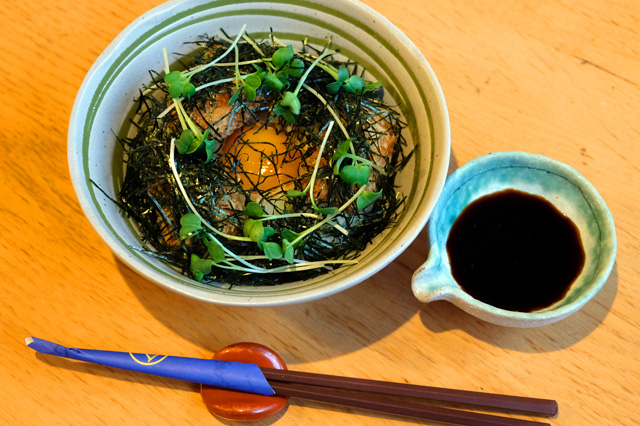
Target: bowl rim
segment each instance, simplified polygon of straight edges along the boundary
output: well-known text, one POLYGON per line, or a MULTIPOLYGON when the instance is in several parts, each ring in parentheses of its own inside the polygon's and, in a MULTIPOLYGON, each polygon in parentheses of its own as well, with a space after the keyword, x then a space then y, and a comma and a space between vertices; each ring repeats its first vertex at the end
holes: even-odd
MULTIPOLYGON (((171 0, 148 11, 129 24, 123 31, 118 34, 96 60, 83 80, 74 103, 69 125, 68 142, 68 160, 71 179, 82 209, 92 226, 118 258, 139 274, 164 287, 184 295, 209 302, 225 305, 248 306, 272 306, 304 302, 331 295, 344 290, 365 280, 385 267, 403 251, 417 236, 420 230, 425 226, 445 183, 450 154, 450 129, 448 112, 442 89, 430 65, 416 46, 393 24, 382 15, 368 6, 354 0, 342 0, 349 7, 356 8, 378 25, 382 25, 406 48, 412 53, 412 58, 422 67, 431 84, 429 88, 433 93, 429 103, 433 111, 437 111, 432 124, 441 132, 442 137, 434 139, 434 149, 442 145, 442 152, 436 151, 439 156, 439 162, 434 162, 433 181, 429 188, 425 187, 425 193, 430 193, 430 201, 414 217, 411 225, 419 230, 405 233, 392 244, 392 249, 385 257, 386 262, 381 262, 359 270, 355 274, 351 274, 345 283, 340 285, 324 286, 298 291, 294 294, 277 294, 257 297, 249 293, 224 297, 219 294, 189 286, 171 279, 142 264, 140 260, 132 256, 122 248, 120 243, 95 211, 95 205, 89 200, 88 181, 89 177, 83 172, 82 156, 74 154, 81 144, 76 137, 77 131, 81 134, 85 124, 82 108, 92 94, 91 90, 92 82, 98 78, 118 53, 118 48, 122 42, 127 40, 156 17, 170 14, 178 10, 184 10, 196 5, 220 2, 201 0, 171 0)), ((312 4, 327 8, 337 3, 329 0, 306 0, 300 4, 312 4)), ((256 0, 255 3, 267 3, 263 0, 256 0)))
POLYGON ((581 296, 570 302, 555 309, 532 312, 519 312, 502 309, 478 300, 469 295, 458 287, 443 289, 452 299, 475 308, 473 314, 491 322, 499 322, 504 325, 521 326, 529 322, 539 325, 546 325, 564 318, 580 309, 599 292, 606 282, 613 268, 617 254, 617 240, 613 218, 603 198, 589 181, 575 169, 567 164, 544 155, 520 151, 497 151, 474 158, 457 169, 450 175, 442 191, 438 204, 434 210, 428 226, 430 248, 436 244, 437 226, 437 218, 450 196, 461 186, 474 178, 476 169, 491 170, 490 164, 505 160, 511 160, 527 167, 533 166, 541 170, 547 171, 551 168, 560 171, 563 178, 571 177, 570 182, 581 190, 593 212, 603 236, 610 236, 609 250, 602 250, 594 277, 586 290, 581 296))

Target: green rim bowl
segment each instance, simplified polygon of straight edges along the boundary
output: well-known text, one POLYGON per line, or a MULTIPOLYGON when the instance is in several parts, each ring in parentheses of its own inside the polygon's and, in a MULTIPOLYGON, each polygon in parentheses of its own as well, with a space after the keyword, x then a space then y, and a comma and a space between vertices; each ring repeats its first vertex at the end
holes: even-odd
POLYGON ((100 236, 121 260, 144 277, 171 290, 202 300, 225 305, 248 306, 280 305, 307 301, 337 293, 365 280, 394 260, 415 238, 425 225, 445 182, 450 152, 450 135, 448 115, 442 90, 430 66, 415 45, 382 15, 359 2, 346 0, 207 1, 170 1, 144 14, 125 29, 98 58, 88 73, 77 95, 70 121, 68 141, 68 157, 72 183, 84 212, 100 236), (141 244, 135 231, 110 198, 116 199, 123 168, 115 134, 127 136, 123 124, 132 116, 133 100, 142 84, 149 81, 148 70, 163 71, 162 47, 169 52, 187 53, 190 48, 183 43, 204 34, 217 35, 222 27, 228 34, 235 34, 247 23, 247 32, 255 38, 267 38, 272 27, 276 36, 299 47, 306 36, 310 42, 322 45, 329 36, 340 52, 362 64, 372 77, 384 83, 386 96, 400 108, 408 125, 407 139, 410 149, 415 146, 416 150, 411 162, 396 182, 408 200, 396 226, 382 234, 363 252, 357 265, 342 268, 314 279, 275 286, 249 286, 203 285, 186 277, 155 259, 136 250, 141 244))
POLYGON ((455 171, 447 181, 429 223, 430 252, 426 263, 415 272, 412 283, 413 292, 420 301, 448 300, 465 311, 488 322, 511 327, 532 327, 550 324, 564 318, 580 309, 602 288, 610 274, 616 257, 616 234, 612 216, 604 201, 593 186, 580 174, 570 166, 544 156, 516 151, 506 151, 486 155, 472 160, 455 171), (509 311, 495 307, 475 299, 463 291, 452 276, 446 246, 449 232, 454 222, 467 205, 480 197, 506 189, 514 189, 543 197, 574 222, 579 231, 585 253, 585 264, 581 273, 576 279, 563 299, 548 308, 530 313, 509 311))

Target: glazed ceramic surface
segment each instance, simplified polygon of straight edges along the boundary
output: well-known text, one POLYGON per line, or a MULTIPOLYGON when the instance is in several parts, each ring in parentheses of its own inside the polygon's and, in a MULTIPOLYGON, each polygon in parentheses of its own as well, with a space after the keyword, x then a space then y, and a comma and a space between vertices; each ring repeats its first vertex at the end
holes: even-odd
POLYGON ((407 37, 381 15, 357 1, 257 1, 239 2, 221 1, 171 1, 145 14, 124 30, 99 57, 87 75, 77 96, 70 122, 68 151, 71 179, 84 211, 96 230, 117 256, 143 276, 172 290, 200 299, 221 304, 250 306, 273 305, 306 301, 336 293, 358 283, 374 274, 398 256, 414 239, 426 223, 445 181, 450 151, 449 121, 444 98, 437 80, 427 61, 407 37), (141 244, 131 223, 125 219, 110 198, 116 199, 123 173, 122 158, 115 135, 127 136, 127 129, 122 126, 132 116, 133 100, 142 84, 149 80, 149 70, 163 71, 162 47, 169 52, 186 53, 192 48, 184 44, 204 34, 215 35, 222 29, 228 34, 235 35, 245 23, 248 33, 255 38, 268 38, 271 28, 278 38, 299 47, 303 39, 321 46, 331 37, 334 48, 363 65, 373 78, 383 83, 388 101, 398 104, 408 125, 406 135, 410 148, 417 146, 412 160, 397 181, 400 191, 408 197, 402 216, 395 227, 379 236, 360 257, 357 265, 342 268, 312 280, 265 287, 210 285, 199 284, 151 257, 136 250, 141 244))
POLYGON ((429 223, 430 250, 427 262, 414 274, 412 286, 415 295, 420 301, 448 300, 469 313, 489 322, 512 327, 531 327, 549 324, 564 318, 579 309, 599 291, 608 278, 616 257, 616 235, 612 217, 604 201, 591 184, 573 168, 544 156, 520 152, 498 152, 474 159, 457 170, 449 177, 429 223), (446 247, 449 231, 462 210, 471 202, 483 196, 506 189, 514 189, 544 197, 575 223, 579 230, 586 257, 584 268, 564 299, 545 309, 530 313, 507 311, 476 300, 462 290, 452 276, 446 247))

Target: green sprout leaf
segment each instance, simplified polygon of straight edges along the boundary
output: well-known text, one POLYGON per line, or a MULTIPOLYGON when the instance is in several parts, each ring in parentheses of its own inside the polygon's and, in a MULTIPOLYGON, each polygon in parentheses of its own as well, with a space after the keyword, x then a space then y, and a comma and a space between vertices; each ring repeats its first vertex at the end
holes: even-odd
POLYGON ((382 87, 382 83, 378 81, 378 82, 367 83, 365 86, 364 93, 377 90, 378 89, 381 87, 382 87))
POLYGON ((288 82, 285 78, 284 80, 276 74, 272 73, 273 72, 269 72, 265 75, 263 85, 269 90, 279 93, 286 87, 288 87, 288 82))
POLYGON ((195 87, 192 83, 188 82, 183 86, 182 92, 182 96, 188 99, 192 97, 196 92, 196 88, 195 87))
MULTIPOLYGON (((300 235, 300 234, 288 229, 284 229, 281 233, 281 237, 283 238, 283 241, 292 242, 296 240, 297 240, 300 235)), ((303 244, 303 240, 299 240, 295 245, 294 248, 298 248, 299 247, 303 244)))
MULTIPOLYGON (((206 159, 205 164, 208 163, 215 158, 216 158, 215 151, 215 140, 210 140, 206 138, 204 140, 205 145, 206 159)), ((207 131, 209 130, 208 128, 207 131)))
POLYGON ((257 88, 262 84, 262 79, 260 76, 258 72, 257 72, 247 76, 244 80, 244 84, 252 87, 257 88))
POLYGON ((349 70, 345 67, 340 67, 338 71, 338 78, 335 82, 329 83, 326 87, 330 94, 334 95, 337 94, 344 83, 349 77, 349 70))
POLYGON ((264 242, 262 245, 262 249, 265 255, 271 260, 282 258, 284 254, 279 244, 272 242, 264 242))
POLYGON ((262 241, 267 241, 268 239, 269 238, 275 234, 275 232, 274 228, 270 227, 263 227, 264 232, 263 233, 262 241))
POLYGON ((191 154, 193 153, 200 148, 201 145, 203 140, 202 138, 194 137, 194 138, 191 143, 186 152, 186 154, 191 154))
POLYGON ((297 58, 296 58, 291 61, 288 71, 288 74, 294 77, 299 77, 303 74, 304 70, 304 63, 301 59, 297 58))
POLYGON ((344 83, 344 89, 349 93, 362 93, 365 87, 365 83, 363 79, 357 75, 353 75, 347 79, 344 83))
POLYGON ((288 108, 283 106, 278 103, 274 107, 273 111, 275 115, 284 117, 288 123, 293 124, 297 123, 297 118, 295 114, 293 114, 291 110, 288 108))
POLYGON ((181 80, 183 79, 183 74, 179 71, 173 71, 165 75, 164 80, 167 84, 171 84, 181 80))
POLYGON ((253 73, 248 76, 244 79, 243 90, 248 101, 254 101, 256 97, 256 92, 258 88, 262 85, 262 80, 258 73, 253 73))
POLYGON ((376 192, 364 191, 357 199, 356 205, 358 210, 361 210, 367 207, 380 198, 382 194, 382 190, 376 192))
POLYGON ((255 100, 256 96, 256 90, 255 88, 250 86, 244 85, 243 88, 246 98, 250 102, 255 100))
POLYGON ((338 93, 343 84, 343 83, 339 81, 334 81, 336 82, 329 83, 326 87, 327 90, 330 94, 335 95, 338 93))
POLYGON ((243 211, 243 213, 250 217, 255 218, 259 218, 263 216, 264 212, 261 206, 256 202, 252 201, 248 203, 243 211))
POLYGON ((346 156, 342 156, 334 163, 333 172, 334 175, 339 175, 341 169, 342 163, 347 157, 346 156))
POLYGON ((176 81, 178 82, 171 83, 169 86, 169 91, 168 89, 169 94, 172 98, 177 99, 181 97, 185 84, 183 81, 176 81))
POLYGON ((244 88, 240 87, 234 93, 230 99, 227 105, 228 106, 233 106, 239 97, 243 89, 244 88))
POLYGON ((297 115, 300 113, 301 105, 299 98, 292 92, 288 91, 284 93, 283 98, 278 102, 281 106, 289 108, 293 114, 297 115))
POLYGON ((285 261, 286 260, 289 264, 293 264, 294 262, 295 249, 294 248, 291 244, 289 240, 285 239, 283 239, 283 249, 285 261))
POLYGON ((177 150, 180 154, 184 154, 188 151, 195 139, 191 130, 187 129, 182 131, 180 138, 175 141, 175 145, 177 150))
POLYGON ((297 116, 300 112, 301 108, 301 104, 299 98, 293 92, 287 91, 283 96, 283 97, 276 105, 273 110, 276 115, 283 116, 289 123, 294 124, 297 120, 297 116))
POLYGON ((172 98, 177 99, 181 97, 182 96, 182 92, 184 88, 184 83, 180 82, 172 83, 169 87, 169 94, 172 98))
POLYGON ((339 82, 343 82, 347 80, 348 79, 350 75, 348 69, 345 67, 340 67, 338 71, 338 80, 339 82))
POLYGON ((341 179, 345 182, 351 184, 358 184, 362 186, 367 185, 369 181, 370 167, 365 165, 359 164, 357 165, 348 165, 343 167, 339 172, 341 179))
POLYGON ((177 99, 181 97, 189 98, 195 94, 196 90, 195 86, 191 82, 190 84, 189 78, 184 75, 178 71, 173 71, 165 75, 164 80, 169 86, 168 89, 169 94, 172 98, 177 99))
POLYGON ((191 254, 190 263, 190 270, 194 275, 197 281, 201 282, 204 276, 210 273, 213 265, 213 260, 209 259, 203 259, 195 254, 191 254))
POLYGON ((272 56, 272 62, 276 67, 277 69, 281 69, 293 59, 294 53, 292 45, 288 45, 288 46, 277 49, 272 56))
POLYGON ((191 154, 199 150, 207 152, 207 162, 213 158, 213 153, 215 146, 215 141, 209 141, 208 136, 210 133, 210 128, 207 128, 204 134, 194 137, 192 142, 186 152, 186 154, 191 154))
POLYGON ((372 83, 366 83, 360 76, 354 75, 349 76, 349 70, 345 67, 341 67, 338 71, 338 77, 336 81, 328 84, 326 87, 330 94, 336 95, 342 87, 348 93, 352 93, 359 94, 374 90, 382 86, 380 82, 372 83))
POLYGON ((201 219, 193 213, 187 213, 180 218, 180 222, 181 226, 179 233, 180 237, 182 238, 186 237, 191 234, 202 229, 201 219))
POLYGON ((264 232, 264 227, 261 221, 250 219, 246 219, 243 225, 243 232, 244 236, 250 238, 253 242, 258 242, 262 241, 263 236, 264 232))
POLYGON ((351 141, 355 138, 349 138, 340 144, 336 149, 332 157, 332 160, 335 161, 339 159, 347 153, 350 147, 351 141))
POLYGON ((226 257, 223 247, 215 240, 208 234, 207 234, 201 239, 207 248, 208 252, 210 255, 214 263, 218 263, 224 261, 226 257))

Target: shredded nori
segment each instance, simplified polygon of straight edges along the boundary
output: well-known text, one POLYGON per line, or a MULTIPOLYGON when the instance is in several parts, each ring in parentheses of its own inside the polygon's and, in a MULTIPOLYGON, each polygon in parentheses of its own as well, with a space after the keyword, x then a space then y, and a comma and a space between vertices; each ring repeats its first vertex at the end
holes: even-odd
MULTIPOLYGON (((207 249, 198 238, 180 239, 180 218, 190 210, 177 186, 169 163, 170 141, 179 137, 182 130, 174 110, 158 119, 171 103, 162 74, 150 72, 151 80, 137 98, 136 135, 120 141, 123 147, 126 170, 118 201, 124 212, 137 226, 140 237, 150 253, 189 276, 194 277, 190 269, 191 253, 208 258, 207 249)), ((394 186, 395 176, 408 161, 410 154, 403 153, 406 143, 401 131, 404 125, 394 107, 383 102, 383 89, 358 94, 341 91, 336 95, 330 95, 325 86, 336 80, 320 67, 315 67, 304 83, 316 90, 339 115, 352 140, 357 155, 383 165, 387 176, 377 176, 375 191, 382 190, 382 196, 366 209, 358 211, 353 204, 342 213, 338 222, 349 233, 345 235, 334 227, 326 225, 313 232, 296 251, 296 260, 356 259, 375 236, 394 224, 405 199, 394 186), (379 142, 389 131, 397 138, 389 159, 381 152, 379 142), (379 121, 385 122, 379 126, 373 124, 379 121)), ((234 148, 222 153, 218 145, 217 159, 206 163, 203 155, 176 155, 176 166, 185 189, 198 213, 218 229, 242 234, 242 225, 246 217, 242 211, 246 203, 260 195, 259 202, 269 213, 313 212, 308 196, 288 198, 279 190, 263 191, 243 188, 240 181, 247 178, 234 148)), ((286 133, 288 154, 301 158, 301 173, 290 182, 298 190, 303 190, 313 172, 317 152, 324 136, 322 132, 334 117, 316 96, 303 88, 298 95, 302 105, 301 113, 294 125, 271 113, 279 95, 260 86, 257 101, 249 102, 241 95, 229 115, 213 122, 204 107, 208 101, 212 110, 222 92, 231 97, 237 86, 231 83, 202 89, 182 104, 194 120, 198 117, 209 126, 219 146, 225 142, 218 121, 233 118, 245 121, 259 120, 267 114, 269 124, 286 133)), ((325 187, 324 196, 316 200, 319 207, 340 207, 356 193, 355 185, 346 183, 333 173, 333 151, 346 138, 335 125, 324 151, 316 183, 325 187)), ((322 274, 339 265, 304 271, 262 274, 218 268, 214 267, 201 281, 205 283, 220 282, 232 285, 270 285, 307 279, 322 274)), ((182 66, 191 68, 208 63, 230 47, 228 39, 203 36, 195 51, 181 59, 182 66)), ((275 228, 275 242, 282 243, 278 240, 281 230, 288 229, 299 233, 318 223, 316 218, 296 217, 269 221, 264 224, 275 228)), ((235 66, 213 66, 193 76, 191 81, 195 86, 235 76, 235 66)), ((261 255, 255 242, 224 240, 225 246, 239 255, 261 255)), ((240 62, 259 58, 251 43, 242 42, 237 45, 240 62)), ((353 74, 365 72, 354 63, 336 61, 330 57, 324 61, 336 68, 346 66, 353 74)), ((268 58, 281 46, 271 40, 255 42, 268 58)), ((255 265, 267 268, 286 265, 285 259, 251 261, 255 265)), ((306 69, 318 52, 305 44, 308 55, 304 61, 306 69)), ((239 65, 241 75, 255 72, 253 65, 239 65)), ((292 78, 291 84, 294 88, 298 78, 292 78)))

